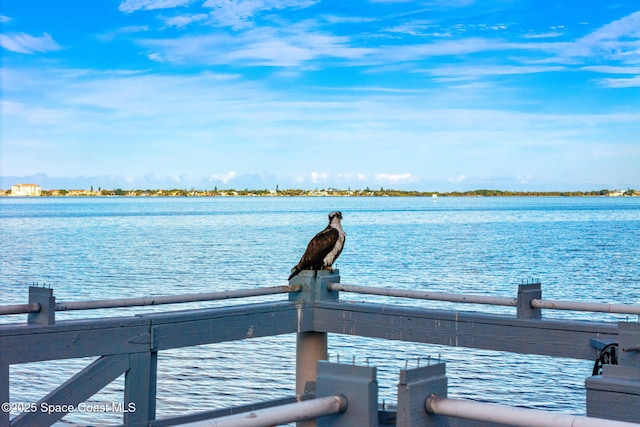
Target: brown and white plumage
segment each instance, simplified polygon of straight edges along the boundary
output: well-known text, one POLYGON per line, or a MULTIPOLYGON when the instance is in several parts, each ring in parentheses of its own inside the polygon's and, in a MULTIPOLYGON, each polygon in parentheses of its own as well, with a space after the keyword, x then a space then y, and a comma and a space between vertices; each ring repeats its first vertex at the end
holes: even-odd
POLYGON ((293 268, 288 280, 290 280, 303 270, 307 269, 311 269, 315 271, 323 269, 330 269, 332 265, 341 253, 344 246, 346 235, 341 226, 342 215, 340 211, 329 212, 329 223, 327 227, 312 238, 308 244, 306 250, 297 265, 293 268))

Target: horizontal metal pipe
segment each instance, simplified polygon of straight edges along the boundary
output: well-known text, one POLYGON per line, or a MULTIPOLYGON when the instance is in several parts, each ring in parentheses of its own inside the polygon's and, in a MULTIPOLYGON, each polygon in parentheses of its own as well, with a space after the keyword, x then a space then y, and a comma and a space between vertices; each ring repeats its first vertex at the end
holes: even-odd
POLYGON ((345 411, 347 407, 347 401, 345 397, 336 395, 308 400, 239 414, 191 423, 181 425, 180 427, 260 427, 276 425, 280 425, 288 423, 313 419, 318 417, 340 413, 345 411))
POLYGON ((456 399, 444 398, 432 396, 425 401, 425 408, 428 413, 470 420, 504 424, 516 427, 639 427, 640 424, 596 418, 557 413, 525 408, 517 408, 500 405, 456 399))
POLYGON ((29 303, 27 304, 20 304, 12 305, 0 306, 0 315, 24 314, 29 313, 35 313, 40 312, 41 308, 39 303, 29 303))
POLYGON ((432 292, 408 290, 384 288, 380 288, 365 286, 349 285, 337 283, 330 283, 327 287, 331 290, 357 293, 375 295, 430 300, 435 300, 451 302, 481 304, 508 306, 517 306, 517 298, 499 297, 469 294, 457 294, 438 292, 432 292))
POLYGON ((94 309, 112 308, 169 304, 190 302, 209 301, 267 295, 300 291, 301 285, 291 285, 289 286, 280 286, 229 291, 175 295, 154 296, 118 299, 84 301, 62 302, 56 303, 56 311, 64 311, 94 309))
POLYGON ((534 308, 541 308, 561 310, 596 312, 627 314, 636 314, 640 315, 640 305, 618 304, 578 302, 557 300, 539 299, 533 299, 530 304, 534 308))

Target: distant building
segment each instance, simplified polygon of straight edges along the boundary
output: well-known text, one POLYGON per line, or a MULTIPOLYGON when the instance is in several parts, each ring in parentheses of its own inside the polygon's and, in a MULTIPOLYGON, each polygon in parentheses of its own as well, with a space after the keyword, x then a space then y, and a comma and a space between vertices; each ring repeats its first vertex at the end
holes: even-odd
POLYGON ((41 186, 34 184, 18 184, 12 186, 11 191, 11 196, 41 196, 41 186))

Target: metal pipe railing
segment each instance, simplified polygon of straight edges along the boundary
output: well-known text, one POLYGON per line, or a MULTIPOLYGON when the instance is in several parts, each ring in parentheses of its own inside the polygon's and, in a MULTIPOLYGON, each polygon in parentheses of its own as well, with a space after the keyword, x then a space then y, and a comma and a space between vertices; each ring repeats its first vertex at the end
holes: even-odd
POLYGON ((344 412, 347 408, 347 399, 341 395, 336 395, 308 400, 239 414, 191 423, 183 424, 178 427, 260 427, 285 424, 289 423, 314 419, 321 416, 336 414, 344 412))
POLYGON ((406 298, 443 301, 451 302, 481 304, 508 306, 517 307, 517 298, 487 296, 483 295, 465 294, 456 294, 440 292, 433 292, 371 287, 367 286, 361 286, 336 283, 330 283, 327 287, 331 290, 373 295, 399 297, 406 298))
POLYGON ((432 396, 425 401, 425 408, 428 413, 470 420, 504 424, 516 427, 639 427, 640 424, 604 419, 549 412, 535 409, 517 408, 501 405, 432 396))
MULTIPOLYGON (((419 291, 398 289, 351 285, 336 283, 330 283, 327 287, 331 290, 373 295, 429 300, 444 301, 448 302, 481 304, 517 307, 517 298, 487 296, 472 294, 455 294, 451 293, 419 291)), ((580 302, 540 299, 533 299, 531 302, 531 308, 540 308, 577 311, 614 313, 621 314, 636 314, 640 315, 640 305, 580 302)))
POLYGON ((301 291, 301 285, 289 285, 287 286, 279 286, 229 291, 175 295, 154 296, 144 297, 102 300, 63 302, 56 303, 56 311, 63 311, 93 309, 114 308, 130 307, 193 302, 210 301, 268 295, 301 291))
MULTIPOLYGON (((288 285, 271 287, 204 293, 153 296, 129 298, 83 301, 57 302, 55 306, 55 311, 62 311, 115 308, 209 301, 268 295, 293 292, 298 292, 302 289, 300 285, 288 285)), ((372 295, 462 303, 478 304, 517 307, 517 298, 491 296, 472 294, 459 294, 410 290, 331 283, 327 286, 330 290, 372 295)), ((548 309, 640 315, 640 305, 582 302, 542 299, 532 299, 531 308, 543 308, 548 309)), ((0 315, 36 313, 40 311, 40 304, 36 303, 0 306, 0 315)))
POLYGON ((41 307, 39 303, 30 303, 28 304, 20 304, 12 305, 0 306, 0 315, 25 314, 32 313, 36 313, 40 311, 41 307))
MULTIPOLYGON (((63 311, 129 307, 208 301, 259 296, 293 292, 298 292, 302 289, 300 285, 288 285, 271 287, 204 293, 154 296, 114 299, 79 301, 59 302, 55 304, 55 311, 63 311)), ((39 303, 32 303, 28 304, 21 304, 0 306, 0 315, 24 314, 40 312, 41 308, 39 303)))
POLYGON ((541 308, 561 310, 596 312, 614 313, 623 314, 636 314, 640 315, 640 305, 620 304, 598 303, 579 302, 558 300, 538 299, 534 299, 530 301, 533 308, 541 308))

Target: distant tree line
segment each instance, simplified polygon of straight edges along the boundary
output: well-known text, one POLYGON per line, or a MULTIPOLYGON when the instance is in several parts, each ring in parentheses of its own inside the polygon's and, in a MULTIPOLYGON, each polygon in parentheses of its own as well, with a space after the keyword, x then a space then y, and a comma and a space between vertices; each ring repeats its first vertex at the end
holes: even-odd
MULTIPOLYGON (((482 189, 466 191, 441 192, 386 189, 381 187, 378 191, 368 188, 358 190, 329 188, 309 190, 297 189, 266 189, 262 190, 254 189, 220 189, 216 187, 212 190, 184 189, 150 189, 142 190, 106 189, 98 188, 95 192, 92 186, 91 190, 68 190, 64 189, 50 190, 42 190, 41 195, 50 197, 61 196, 118 196, 141 197, 212 197, 235 196, 287 197, 298 196, 347 196, 356 197, 360 196, 377 197, 430 197, 434 196, 445 197, 504 197, 537 196, 573 197, 588 196, 640 196, 640 191, 631 189, 623 191, 606 189, 591 191, 510 191, 490 189, 482 189)), ((0 191, 0 195, 10 195, 10 191, 0 191)))

